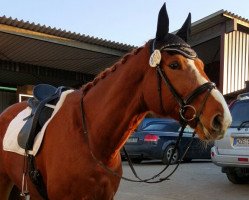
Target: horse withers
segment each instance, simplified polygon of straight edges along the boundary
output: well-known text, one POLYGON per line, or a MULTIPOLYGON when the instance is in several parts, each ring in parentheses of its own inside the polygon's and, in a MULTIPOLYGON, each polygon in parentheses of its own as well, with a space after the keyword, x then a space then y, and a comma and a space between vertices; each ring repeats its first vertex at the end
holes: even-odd
MULTIPOLYGON (((156 37, 148 42, 143 46, 126 55, 118 62, 98 75, 93 81, 87 84, 80 89, 68 94, 60 109, 47 126, 41 147, 35 158, 35 164, 43 178, 47 199, 56 200, 66 199, 71 200, 91 200, 95 199, 102 200, 109 200, 113 199, 119 185, 122 172, 122 166, 119 152, 122 147, 132 132, 147 113, 151 111, 163 117, 170 117, 188 124, 195 129, 200 138, 207 141, 222 138, 231 121, 231 117, 225 100, 214 84, 210 82, 204 71, 204 64, 186 42, 190 33, 190 14, 181 29, 175 35, 168 33, 169 21, 165 3, 159 13, 156 37)), ((14 184, 21 190, 24 156, 3 150, 1 141, 0 148, 0 194, 1 200, 7 200, 14 184)), ((9 124, 19 112, 26 108, 28 104, 24 102, 13 105, 5 110, 0 117, 0 138, 2 142, 9 124)), ((27 186, 32 199, 43 199, 32 183, 28 180, 27 186)))

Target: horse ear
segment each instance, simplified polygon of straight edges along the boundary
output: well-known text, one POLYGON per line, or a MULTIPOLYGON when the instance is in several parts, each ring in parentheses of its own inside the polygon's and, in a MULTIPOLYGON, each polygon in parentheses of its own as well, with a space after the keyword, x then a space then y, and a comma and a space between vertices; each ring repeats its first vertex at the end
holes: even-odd
POLYGON ((187 42, 191 33, 191 13, 189 13, 189 14, 183 25, 180 30, 176 33, 176 35, 183 39, 186 43, 187 42))
POLYGON ((159 12, 158 17, 157 29, 156 38, 159 42, 160 41, 164 40, 167 35, 169 31, 169 20, 166 8, 166 4, 164 3, 159 12))

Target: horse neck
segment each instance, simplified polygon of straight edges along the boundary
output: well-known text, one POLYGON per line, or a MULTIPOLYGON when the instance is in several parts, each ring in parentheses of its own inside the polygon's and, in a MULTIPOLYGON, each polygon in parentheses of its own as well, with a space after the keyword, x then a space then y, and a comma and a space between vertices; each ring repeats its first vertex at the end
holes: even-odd
POLYGON ((104 162, 108 162, 118 154, 120 149, 123 145, 133 130, 138 124, 140 120, 144 117, 146 109, 143 103, 142 93, 141 88, 142 80, 148 66, 148 59, 144 59, 149 57, 149 52, 147 48, 142 48, 135 56, 134 54, 124 57, 118 64, 114 65, 115 71, 110 68, 109 71, 114 71, 104 77, 100 74, 103 79, 99 79, 91 89, 87 93, 84 98, 84 103, 89 139, 90 147, 93 153, 96 157, 104 162))

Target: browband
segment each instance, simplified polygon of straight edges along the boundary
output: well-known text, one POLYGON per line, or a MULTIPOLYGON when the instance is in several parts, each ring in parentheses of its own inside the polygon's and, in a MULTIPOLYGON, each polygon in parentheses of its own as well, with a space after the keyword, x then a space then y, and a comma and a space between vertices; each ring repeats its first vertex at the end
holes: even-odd
MULTIPOLYGON (((167 44, 163 46, 158 49, 160 51, 166 51, 175 53, 179 53, 184 56, 191 59, 197 58, 197 53, 186 43, 180 42, 178 43, 179 42, 175 43, 167 44)), ((156 39, 154 39, 151 46, 151 53, 153 53, 155 49, 156 51, 155 45, 156 39)))
POLYGON ((160 48, 160 51, 165 51, 179 53, 188 58, 192 59, 197 58, 197 54, 190 46, 179 44, 173 44, 169 45, 166 45, 160 48))

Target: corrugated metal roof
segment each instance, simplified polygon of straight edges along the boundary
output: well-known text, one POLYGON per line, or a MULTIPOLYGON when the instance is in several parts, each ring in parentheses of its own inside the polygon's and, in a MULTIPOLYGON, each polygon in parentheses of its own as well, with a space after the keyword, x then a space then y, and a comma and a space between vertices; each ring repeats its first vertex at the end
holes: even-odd
MULTIPOLYGON (((97 38, 82 34, 59 29, 48 26, 33 23, 26 21, 11 18, 11 17, 2 16, 0 19, 0 59, 5 60, 41 66, 52 68, 78 72, 95 75, 96 74, 115 63, 122 55, 128 52, 135 47, 129 45, 97 38)), ((198 33, 215 25, 224 22, 230 18, 234 18, 239 20, 246 24, 249 24, 249 20, 228 11, 221 10, 193 23, 192 24, 192 33, 198 33)))
MULTIPOLYGON (((207 29, 213 26, 225 21, 229 19, 227 18, 240 20, 242 21, 249 24, 249 19, 244 18, 231 12, 222 9, 201 19, 196 21, 192 23, 192 34, 194 34, 206 29, 207 29)), ((177 32, 176 30, 175 32, 177 32)))
POLYGON ((11 26, 28 30, 42 33, 56 36, 70 39, 78 41, 102 46, 119 50, 124 51, 129 51, 135 47, 130 45, 107 40, 82 34, 77 33, 59 29, 50 27, 50 26, 43 25, 32 23, 28 21, 18 20, 17 18, 13 19, 10 17, 9 17, 4 16, 0 17, 0 24, 11 26))
POLYGON ((235 18, 245 22, 249 23, 249 19, 245 18, 234 13, 230 12, 226 10, 220 10, 224 12, 222 13, 225 14, 231 17, 231 18, 235 18))
POLYGON ((97 74, 105 68, 110 66, 118 60, 120 56, 98 52, 57 44, 50 42, 42 41, 38 40, 15 35, 2 33, 0 29, 0 59, 5 60, 35 65, 66 70, 73 71, 90 74, 97 74))
POLYGON ((114 64, 119 58, 134 48, 134 46, 124 44, 79 34, 73 33, 69 31, 53 28, 43 25, 26 22, 22 20, 13 19, 9 17, 4 16, 0 18, 0 59, 6 61, 10 61, 38 66, 53 68, 95 75, 114 64))

